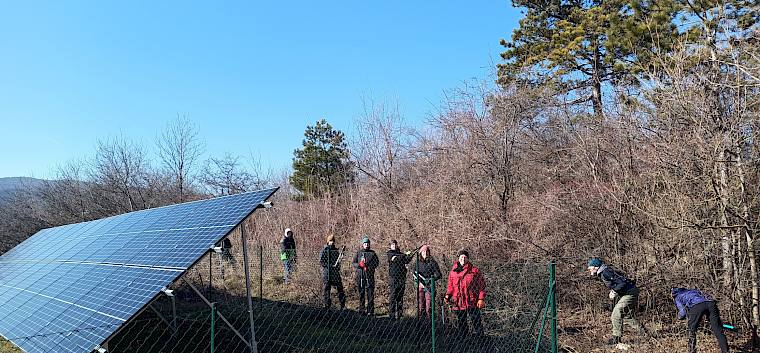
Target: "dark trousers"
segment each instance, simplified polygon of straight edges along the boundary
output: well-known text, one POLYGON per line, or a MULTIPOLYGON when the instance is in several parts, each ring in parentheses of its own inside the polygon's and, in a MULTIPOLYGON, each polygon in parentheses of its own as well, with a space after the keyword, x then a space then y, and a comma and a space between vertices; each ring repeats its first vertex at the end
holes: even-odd
POLYGON ((707 316, 709 321, 711 330, 715 336, 717 340, 722 353, 727 353, 729 352, 726 338, 722 331, 722 324, 717 306, 714 301, 708 301, 692 306, 694 307, 688 309, 687 313, 688 337, 688 353, 696 353, 696 335, 698 327, 700 324, 702 317, 707 316))
POLYGON ((391 319, 400 318, 403 316, 403 299, 405 288, 405 284, 393 284, 393 282, 390 286, 389 295, 389 316, 391 319))
POLYGON ((363 313, 365 312, 365 306, 366 308, 366 313, 370 314, 374 314, 374 289, 375 291, 374 285, 366 285, 358 287, 360 303, 359 311, 363 313))
POLYGON ((457 328, 459 333, 464 336, 468 334, 469 330, 467 322, 467 318, 469 315, 470 322, 476 335, 483 335, 483 329, 481 319, 481 314, 480 309, 474 308, 464 310, 454 310, 456 314, 458 321, 457 328))
POLYGON ((334 282, 326 281, 323 282, 323 291, 324 307, 328 309, 332 308, 331 307, 331 288, 334 287, 336 288, 341 309, 345 308, 345 302, 346 298, 343 286, 342 281, 338 280, 339 281, 332 281, 334 282))

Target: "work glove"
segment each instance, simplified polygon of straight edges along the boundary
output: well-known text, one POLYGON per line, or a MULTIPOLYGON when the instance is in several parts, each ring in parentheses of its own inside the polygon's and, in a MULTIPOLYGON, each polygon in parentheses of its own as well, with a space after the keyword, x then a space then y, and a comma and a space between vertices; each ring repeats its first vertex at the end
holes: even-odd
POLYGON ((397 256, 393 256, 391 259, 391 262, 396 261, 397 256))
POLYGON ((449 296, 448 294, 444 296, 445 303, 449 304, 451 303, 450 301, 451 299, 450 294, 449 296))
POLYGON ((363 269, 366 269, 366 264, 364 259, 362 259, 359 263, 359 267, 363 269))
POLYGON ((483 299, 479 299, 477 302, 477 308, 480 309, 486 308, 485 307, 485 303, 483 299))
POLYGON ((406 250, 405 255, 409 256, 412 252, 413 251, 407 251, 406 250))
POLYGON ((612 300, 614 300, 617 295, 617 293, 613 290, 612 289, 609 293, 609 298, 612 300))

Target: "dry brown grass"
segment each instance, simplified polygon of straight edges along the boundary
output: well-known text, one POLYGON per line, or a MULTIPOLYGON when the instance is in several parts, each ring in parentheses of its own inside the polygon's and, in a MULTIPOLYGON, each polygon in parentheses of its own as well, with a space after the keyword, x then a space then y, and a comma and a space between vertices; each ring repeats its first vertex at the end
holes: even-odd
POLYGON ((0 353, 21 353, 23 352, 14 345, 8 341, 1 337, 0 338, 0 353))
MULTIPOLYGON (((674 324, 665 324, 653 318, 643 317, 639 319, 647 328, 653 337, 638 337, 635 332, 626 327, 622 341, 629 346, 628 350, 606 345, 607 340, 611 334, 611 324, 608 315, 600 314, 577 313, 560 311, 558 332, 560 346, 565 352, 574 353, 627 352, 636 353, 661 352, 681 352, 686 351, 687 345, 686 328, 685 321, 674 324)), ((698 335, 698 352, 720 352, 716 340, 706 327, 698 335)), ((746 344, 749 338, 732 333, 726 333, 732 352, 754 352, 746 344)))

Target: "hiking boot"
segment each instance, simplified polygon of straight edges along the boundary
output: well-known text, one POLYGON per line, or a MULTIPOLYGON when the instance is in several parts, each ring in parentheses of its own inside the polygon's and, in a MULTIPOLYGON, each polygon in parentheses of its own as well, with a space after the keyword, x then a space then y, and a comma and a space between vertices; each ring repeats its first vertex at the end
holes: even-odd
POLYGON ((616 345, 620 343, 621 343, 621 337, 619 336, 613 336, 608 340, 607 345, 612 345, 610 346, 616 345))

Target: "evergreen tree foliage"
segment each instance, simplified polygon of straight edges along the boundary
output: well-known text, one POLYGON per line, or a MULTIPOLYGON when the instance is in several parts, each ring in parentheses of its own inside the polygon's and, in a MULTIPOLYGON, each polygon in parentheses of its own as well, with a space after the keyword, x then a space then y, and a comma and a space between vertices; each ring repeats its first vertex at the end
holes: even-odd
POLYGON ((499 65, 498 82, 504 86, 515 80, 525 80, 539 84, 554 84, 564 91, 576 94, 576 103, 591 102, 596 115, 602 115, 604 84, 637 84, 637 73, 650 69, 654 62, 651 58, 664 50, 669 50, 678 36, 678 29, 674 21, 678 7, 674 0, 653 1, 649 0, 513 0, 513 6, 524 8, 525 14, 510 41, 502 40, 501 44, 507 48, 501 55, 506 62, 499 65), (528 67, 539 75, 527 78, 524 74, 528 67))
POLYGON ((294 151, 293 167, 294 171, 290 178, 290 183, 305 195, 318 197, 325 194, 338 191, 340 186, 353 182, 354 178, 353 164, 349 159, 350 153, 343 132, 334 129, 326 120, 322 119, 313 126, 307 126, 301 148, 294 151))

